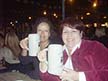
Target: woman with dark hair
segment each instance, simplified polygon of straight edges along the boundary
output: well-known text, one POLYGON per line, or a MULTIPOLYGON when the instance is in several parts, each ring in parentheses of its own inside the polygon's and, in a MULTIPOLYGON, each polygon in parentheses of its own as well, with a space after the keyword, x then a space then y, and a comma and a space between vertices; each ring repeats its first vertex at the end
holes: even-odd
MULTIPOLYGON (((56 42, 51 40, 53 39, 50 37, 54 37, 52 38, 56 37, 53 35, 56 35, 54 31, 53 30, 53 26, 51 22, 46 18, 42 17, 43 18, 38 18, 34 24, 33 27, 33 33, 36 33, 40 35, 40 41, 39 46, 40 50, 43 50, 48 47, 49 44, 54 43, 56 42)), ((40 76, 39 65, 40 65, 41 68, 41 63, 42 65, 41 61, 40 64, 39 63, 39 61, 37 57, 33 57, 29 56, 27 52, 28 50, 27 43, 28 45, 28 38, 23 39, 20 43, 20 44, 22 48, 22 57, 21 55, 20 59, 22 63, 22 64, 26 66, 25 70, 27 71, 23 73, 25 73, 28 74, 31 78, 37 80, 41 80, 40 76), (33 66, 31 67, 28 66, 33 66)))
MULTIPOLYGON (((63 71, 60 75, 56 76, 49 73, 47 71, 45 72, 44 73, 42 77, 43 81, 108 81, 108 49, 102 44, 96 41, 85 40, 83 39, 83 35, 85 27, 82 21, 73 17, 74 18, 67 18, 62 21, 60 25, 62 37, 64 44, 63 49, 64 47, 63 54, 63 71)), ((40 62, 42 59, 42 55, 39 56, 40 62)), ((45 53, 44 55, 46 55, 45 53)), ((44 57, 43 59, 45 59, 44 57)))

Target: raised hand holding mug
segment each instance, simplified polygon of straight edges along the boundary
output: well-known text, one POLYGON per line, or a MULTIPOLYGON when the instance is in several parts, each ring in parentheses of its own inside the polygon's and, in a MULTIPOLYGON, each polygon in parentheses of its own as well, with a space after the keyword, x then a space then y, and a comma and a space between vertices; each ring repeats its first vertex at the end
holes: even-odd
POLYGON ((51 44, 50 46, 49 44, 48 51, 48 72, 51 74, 58 75, 62 72, 63 66, 63 49, 62 45, 58 44, 51 44))
POLYGON ((29 56, 37 56, 38 51, 39 53, 39 48, 40 36, 37 34, 29 34, 28 37, 28 41, 29 41, 28 45, 29 49, 29 56))

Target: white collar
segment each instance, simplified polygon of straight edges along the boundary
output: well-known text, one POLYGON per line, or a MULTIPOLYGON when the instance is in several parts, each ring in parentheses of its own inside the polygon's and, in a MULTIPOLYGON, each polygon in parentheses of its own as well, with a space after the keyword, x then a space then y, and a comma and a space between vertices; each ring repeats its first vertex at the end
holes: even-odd
MULTIPOLYGON (((81 44, 82 41, 79 42, 79 43, 74 46, 72 51, 71 52, 72 55, 76 49, 79 48, 80 48, 81 44)), ((63 47, 63 50, 67 50, 66 51, 69 56, 69 54, 68 50, 65 44, 63 47)))

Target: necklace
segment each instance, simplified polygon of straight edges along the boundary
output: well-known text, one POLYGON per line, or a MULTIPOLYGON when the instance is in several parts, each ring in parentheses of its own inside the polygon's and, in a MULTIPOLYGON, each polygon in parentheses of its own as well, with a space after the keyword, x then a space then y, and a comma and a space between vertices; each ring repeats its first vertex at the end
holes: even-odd
POLYGON ((40 50, 43 50, 44 48, 48 47, 49 43, 49 41, 46 41, 48 42, 40 43, 40 50))

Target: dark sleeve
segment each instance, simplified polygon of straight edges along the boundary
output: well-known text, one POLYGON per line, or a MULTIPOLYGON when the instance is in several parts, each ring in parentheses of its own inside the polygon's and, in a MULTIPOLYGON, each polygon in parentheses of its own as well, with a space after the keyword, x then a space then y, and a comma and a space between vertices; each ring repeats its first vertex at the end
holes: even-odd
POLYGON ((32 62, 33 61, 33 57, 29 56, 21 56, 19 57, 21 64, 27 64, 32 62))
MULTIPOLYGON (((19 57, 22 68, 21 66, 21 72, 24 73, 29 74, 27 73, 31 74, 30 73, 33 75, 34 74, 30 72, 33 71, 34 71, 36 67, 37 63, 37 61, 36 57, 26 56, 21 56, 19 57)), ((37 65, 37 67, 38 67, 38 66, 37 65)))

